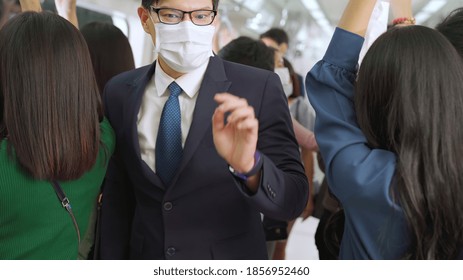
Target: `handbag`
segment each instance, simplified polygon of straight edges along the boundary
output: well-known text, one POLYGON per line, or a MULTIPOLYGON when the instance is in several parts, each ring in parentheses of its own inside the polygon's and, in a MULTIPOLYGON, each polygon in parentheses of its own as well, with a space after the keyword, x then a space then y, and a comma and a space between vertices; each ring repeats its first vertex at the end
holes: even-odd
POLYGON ((286 221, 282 221, 269 218, 265 216, 262 222, 262 223, 264 230, 266 241, 270 241, 285 240, 288 238, 288 233, 287 228, 288 224, 286 221))

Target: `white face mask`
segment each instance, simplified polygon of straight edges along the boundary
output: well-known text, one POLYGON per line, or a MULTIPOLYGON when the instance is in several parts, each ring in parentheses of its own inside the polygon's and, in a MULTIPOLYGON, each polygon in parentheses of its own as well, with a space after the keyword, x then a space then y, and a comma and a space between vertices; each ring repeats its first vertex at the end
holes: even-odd
POLYGON ((290 84, 283 84, 283 88, 286 96, 288 99, 293 93, 293 87, 292 83, 288 83, 290 84))
POLYGON ((155 46, 155 51, 162 60, 172 69, 180 73, 187 73, 194 70, 208 62, 210 57, 213 56, 212 49, 212 42, 215 30, 215 27, 211 25, 205 26, 198 26, 189 21, 183 21, 175 25, 170 25, 159 23, 154 24, 156 33, 155 46))
POLYGON ((281 68, 275 68, 275 73, 279 76, 282 83, 283 87, 286 97, 289 97, 293 92, 293 86, 291 80, 289 69, 285 67, 281 68))

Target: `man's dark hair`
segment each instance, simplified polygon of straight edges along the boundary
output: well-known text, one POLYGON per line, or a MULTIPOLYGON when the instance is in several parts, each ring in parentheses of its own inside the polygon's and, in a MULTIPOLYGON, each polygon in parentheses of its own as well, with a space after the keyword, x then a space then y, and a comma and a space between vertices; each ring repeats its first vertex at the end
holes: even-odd
POLYGON ((233 40, 225 46, 219 51, 218 55, 225 60, 259 68, 271 71, 274 71, 274 50, 266 46, 263 42, 255 40, 248 37, 242 36, 233 40))
MULTIPOLYGON (((148 9, 150 6, 151 5, 156 5, 159 0, 142 0, 142 6, 148 9)), ((219 2, 219 0, 211 0, 213 4, 213 10, 217 10, 219 2)))
POLYGON ((285 43, 289 45, 289 38, 287 33, 283 29, 277 28, 271 28, 271 29, 260 35, 260 39, 265 38, 269 38, 275 41, 279 45, 281 45, 283 43, 285 43))
POLYGON ((443 21, 436 26, 436 29, 441 33, 452 43, 459 53, 463 59, 463 8, 458 8, 450 13, 443 21))

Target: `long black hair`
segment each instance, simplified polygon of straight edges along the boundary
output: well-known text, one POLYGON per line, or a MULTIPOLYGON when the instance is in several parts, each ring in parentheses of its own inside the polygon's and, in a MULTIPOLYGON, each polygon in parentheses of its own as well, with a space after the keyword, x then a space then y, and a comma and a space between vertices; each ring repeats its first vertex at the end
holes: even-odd
POLYGON ((104 87, 109 80, 116 75, 135 68, 133 53, 128 39, 120 29, 110 23, 104 22, 90 22, 82 27, 80 30, 87 43, 90 52, 93 68, 100 92, 103 93, 104 87))
POLYGON ((371 147, 389 150, 397 154, 397 168, 391 194, 402 208, 409 226, 411 244, 403 259, 451 259, 456 258, 461 248, 463 239, 463 147, 462 143, 463 135, 463 63, 454 48, 442 34, 424 26, 406 26, 392 29, 381 36, 372 46, 366 55, 360 68, 356 85, 355 104, 358 122, 371 147))
POLYGON ((435 28, 440 32, 452 43, 459 53, 463 59, 463 7, 454 10, 440 23, 435 28))
POLYGON ((79 31, 65 19, 52 13, 44 12, 26 12, 18 15, 9 21, 0 31, 0 96, 2 100, 1 124, 2 136, 7 136, 10 151, 14 148, 16 158, 25 171, 36 179, 65 181, 79 178, 95 164, 100 145, 100 134, 99 121, 104 115, 90 57, 86 43, 79 31))

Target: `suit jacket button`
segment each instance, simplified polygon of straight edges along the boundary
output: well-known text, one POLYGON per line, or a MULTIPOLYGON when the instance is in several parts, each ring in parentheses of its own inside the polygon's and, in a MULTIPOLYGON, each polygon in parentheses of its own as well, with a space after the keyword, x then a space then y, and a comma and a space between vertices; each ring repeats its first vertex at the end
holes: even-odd
POLYGON ((170 202, 165 202, 163 206, 164 208, 164 210, 169 211, 171 211, 173 207, 173 204, 170 202))
POLYGON ((173 257, 176 253, 176 249, 173 247, 169 247, 166 251, 166 255, 169 257, 173 257))

